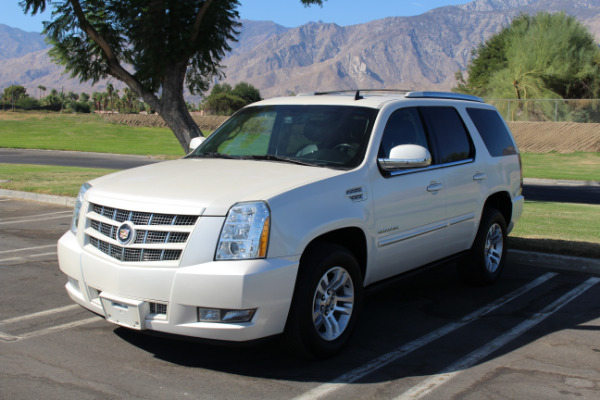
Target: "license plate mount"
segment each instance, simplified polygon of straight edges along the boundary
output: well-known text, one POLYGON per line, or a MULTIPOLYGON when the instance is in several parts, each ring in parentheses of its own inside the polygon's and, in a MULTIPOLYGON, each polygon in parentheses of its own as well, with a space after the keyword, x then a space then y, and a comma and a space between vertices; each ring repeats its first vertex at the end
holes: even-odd
POLYGON ((145 329, 144 320, 149 311, 148 303, 141 301, 123 298, 122 297, 101 293, 100 298, 105 314, 105 318, 110 322, 129 328, 137 330, 141 330, 145 329))

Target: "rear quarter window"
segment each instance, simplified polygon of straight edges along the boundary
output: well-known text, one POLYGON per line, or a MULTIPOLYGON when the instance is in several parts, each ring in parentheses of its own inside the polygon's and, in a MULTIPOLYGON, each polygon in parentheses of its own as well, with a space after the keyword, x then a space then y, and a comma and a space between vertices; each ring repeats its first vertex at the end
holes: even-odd
POLYGON ((492 157, 496 157, 517 154, 517 150, 510 136, 509 132, 497 111, 488 109, 468 108, 467 112, 477 129, 486 146, 488 151, 492 157))

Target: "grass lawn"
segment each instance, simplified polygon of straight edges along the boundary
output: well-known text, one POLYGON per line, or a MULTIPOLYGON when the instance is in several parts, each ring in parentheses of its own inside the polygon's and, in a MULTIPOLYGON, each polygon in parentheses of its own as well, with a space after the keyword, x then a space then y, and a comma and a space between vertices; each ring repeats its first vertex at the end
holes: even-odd
POLYGON ((556 179, 567 180, 600 181, 600 153, 587 153, 577 152, 568 154, 550 153, 543 154, 527 153, 521 153, 522 157, 524 176, 528 178, 556 179))
POLYGON ((75 197, 83 183, 91 179, 116 171, 117 170, 68 167, 33 165, 7 164, 0 164, 0 188, 4 189, 39 193, 75 197))
POLYGON ((546 252, 600 258, 600 205, 526 201, 524 207, 523 215, 512 232, 509 239, 512 248, 518 248, 546 252))
POLYGON ((169 158, 183 157, 184 153, 172 132, 166 128, 133 127, 111 123, 103 120, 101 116, 94 114, 68 114, 31 112, 0 112, 0 147, 7 148, 20 148, 66 150, 125 154, 162 156, 169 158))

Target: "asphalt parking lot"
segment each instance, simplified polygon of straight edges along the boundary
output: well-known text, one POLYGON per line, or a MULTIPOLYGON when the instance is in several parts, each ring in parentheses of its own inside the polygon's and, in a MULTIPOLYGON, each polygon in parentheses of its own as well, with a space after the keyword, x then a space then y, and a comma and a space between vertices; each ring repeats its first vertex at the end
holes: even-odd
POLYGON ((600 399, 600 274, 585 266, 586 260, 571 260, 572 268, 557 268, 542 256, 532 262, 524 255, 513 252, 502 280, 492 287, 472 288, 459 281, 452 264, 431 270, 375 293, 367 299, 359 328, 349 348, 340 356, 325 361, 308 361, 291 357, 273 340, 251 346, 231 347, 150 336, 113 325, 73 304, 64 291, 65 278, 59 270, 56 258, 56 241, 69 228, 72 208, 0 197, 0 399, 96 399, 100 398, 179 399, 339 399, 343 398, 402 399, 600 399))

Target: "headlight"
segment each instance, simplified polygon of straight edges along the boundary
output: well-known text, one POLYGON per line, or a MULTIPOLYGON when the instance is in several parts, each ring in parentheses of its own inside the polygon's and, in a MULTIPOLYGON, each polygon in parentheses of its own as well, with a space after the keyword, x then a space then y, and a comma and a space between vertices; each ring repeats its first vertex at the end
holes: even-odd
POLYGON ((84 195, 91 186, 89 183, 85 183, 81 187, 77 197, 73 213, 72 223, 70 231, 74 234, 76 234, 79 221, 80 210, 84 200, 84 195))
POLYGON ((262 258, 266 257, 269 238, 270 224, 270 210, 265 202, 249 202, 247 203, 239 203, 233 206, 229 211, 222 229, 217 248, 215 260, 251 259, 262 258))

